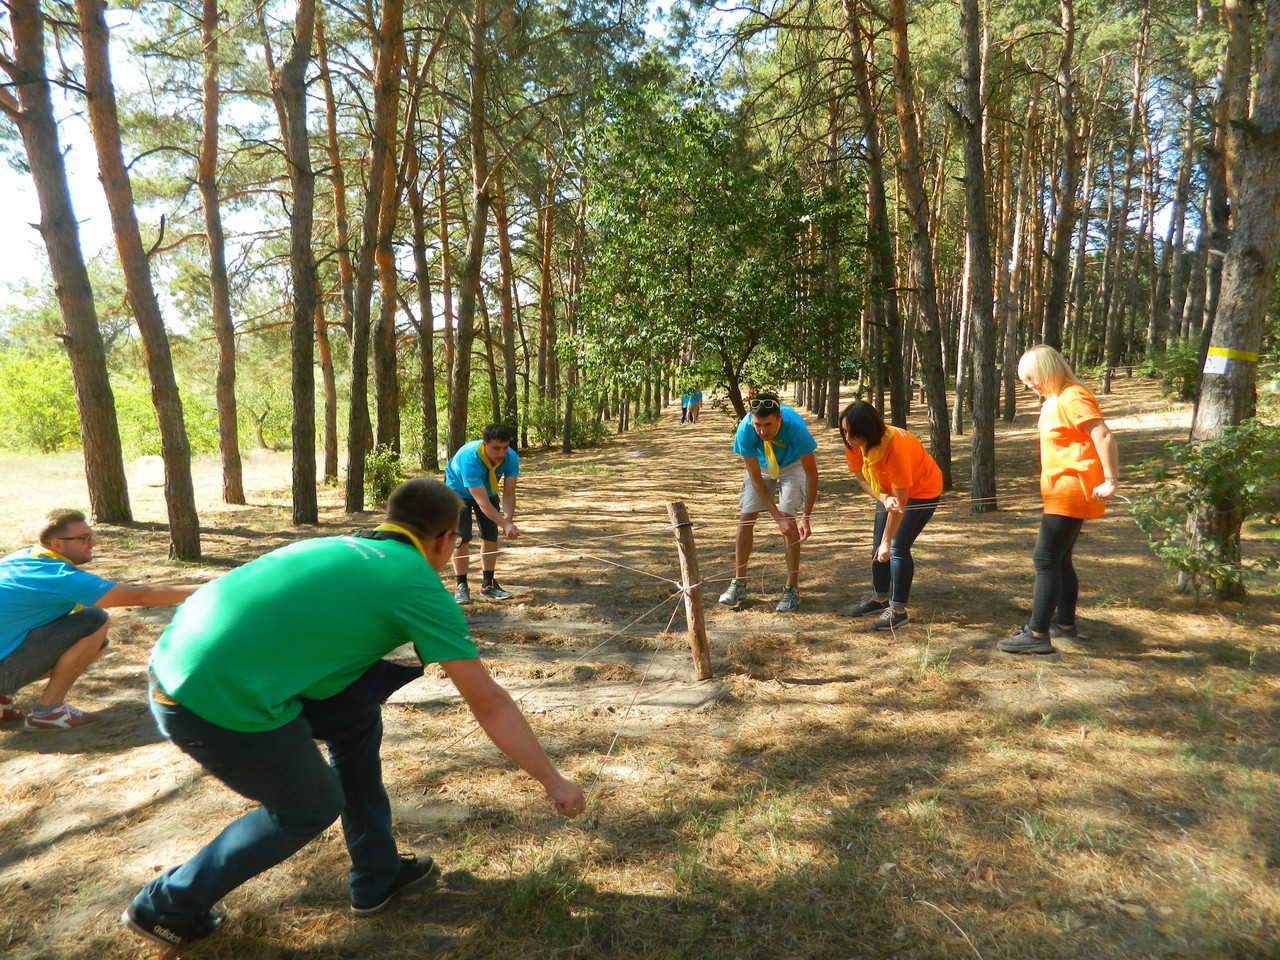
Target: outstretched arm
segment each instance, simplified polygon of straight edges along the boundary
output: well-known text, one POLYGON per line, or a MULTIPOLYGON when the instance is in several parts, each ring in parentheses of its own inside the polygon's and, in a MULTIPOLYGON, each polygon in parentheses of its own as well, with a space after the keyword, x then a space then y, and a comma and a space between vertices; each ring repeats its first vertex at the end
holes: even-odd
POLYGON ((490 675, 481 660, 455 660, 440 663, 490 740, 523 770, 542 784, 557 812, 567 817, 576 816, 585 810, 585 797, 581 789, 564 778, 546 754, 522 713, 509 695, 490 675))
POLYGON ((1113 435, 1103 420, 1099 419, 1081 425, 1081 429, 1089 435, 1098 453, 1104 471, 1104 482, 1093 489, 1091 495, 1093 499, 1106 500, 1114 496, 1118 488, 1119 468, 1118 446, 1113 435))
POLYGON ((178 604, 193 594, 201 585, 166 586, 164 585, 154 586, 135 584, 114 584, 93 606, 103 608, 109 607, 138 606, 148 607, 165 606, 178 604))

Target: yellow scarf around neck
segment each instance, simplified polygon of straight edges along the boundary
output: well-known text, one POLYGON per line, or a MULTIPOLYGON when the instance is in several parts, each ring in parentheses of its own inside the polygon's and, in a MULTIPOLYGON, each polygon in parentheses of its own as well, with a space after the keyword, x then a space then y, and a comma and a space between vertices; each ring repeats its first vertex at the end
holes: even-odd
POLYGON ((75 563, 65 556, 42 545, 37 545, 30 548, 28 554, 29 558, 35 559, 42 558, 48 558, 63 561, 75 567, 75 563))
POLYGON ((490 488, 490 492, 496 496, 500 493, 498 486, 496 471, 497 464, 490 461, 485 451, 483 442, 477 448, 477 453, 482 463, 488 470, 490 488))
POLYGON ((888 451, 895 429, 887 425, 884 434, 876 447, 863 449, 863 459, 861 471, 863 477, 871 487, 874 495, 878 498, 883 492, 875 466, 884 458, 888 451))
POLYGON ((429 562, 426 552, 418 537, 408 530, 398 525, 389 522, 378 525, 375 529, 375 531, 396 533, 407 536, 423 558, 429 562))
POLYGON ((779 477, 780 469, 774 449, 775 445, 779 447, 787 446, 779 440, 763 440, 763 448, 766 459, 768 475, 771 479, 776 481, 779 477))

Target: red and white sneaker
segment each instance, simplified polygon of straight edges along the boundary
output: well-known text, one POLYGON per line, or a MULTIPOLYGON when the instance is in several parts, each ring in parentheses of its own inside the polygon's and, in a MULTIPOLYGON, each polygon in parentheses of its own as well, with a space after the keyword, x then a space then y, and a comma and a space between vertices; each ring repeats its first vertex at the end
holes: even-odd
POLYGON ((13 722, 21 720, 26 716, 25 712, 15 707, 11 698, 0 695, 0 723, 13 722))
POLYGON ((75 707, 64 703, 60 709, 51 713, 38 717, 31 713, 27 714, 25 720, 25 730, 66 730, 88 725, 98 722, 100 718, 98 714, 86 711, 82 711, 75 707))

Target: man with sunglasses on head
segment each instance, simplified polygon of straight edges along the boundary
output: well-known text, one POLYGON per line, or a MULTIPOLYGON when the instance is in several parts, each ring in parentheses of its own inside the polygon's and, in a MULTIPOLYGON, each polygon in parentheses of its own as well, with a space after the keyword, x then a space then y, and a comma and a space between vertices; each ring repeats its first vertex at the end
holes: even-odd
POLYGON ((186 600, 199 586, 155 586, 114 583, 78 569, 91 560, 96 540, 83 512, 67 509, 51 511, 41 523, 35 546, 18 550, 0 559, 0 721, 24 720, 25 729, 40 731, 67 730, 98 722, 100 715, 66 704, 64 698, 77 679, 106 650, 109 615, 104 608, 126 606, 169 606, 186 600), (27 714, 13 706, 12 695, 25 685, 48 678, 37 705, 27 714))
POLYGON ((455 577, 454 600, 460 604, 472 601, 468 578, 473 516, 479 528, 481 544, 482 584, 480 594, 488 599, 501 600, 510 598, 511 594, 500 586, 495 578, 499 530, 507 539, 516 539, 520 533, 514 522, 516 484, 519 473, 519 457, 511 446, 510 430, 500 422, 484 427, 481 440, 464 444, 446 465, 445 484, 462 498, 463 507, 458 526, 460 541, 453 558, 455 577))
POLYGON ((150 708, 162 733, 212 775, 258 806, 230 824, 190 860, 157 876, 137 894, 120 919, 132 932, 177 949, 217 931, 225 916, 214 906, 229 892, 295 853, 340 817, 350 859, 350 910, 357 917, 374 915, 411 888, 424 889, 440 875, 430 855, 400 855, 381 767, 382 700, 422 669, 380 659, 405 644, 411 644, 421 664, 436 663, 448 676, 486 734, 518 766, 541 783, 556 812, 570 818, 585 810, 584 793, 555 769, 514 701, 490 676, 470 639, 465 617, 439 579, 455 552, 461 499, 442 482, 418 477, 400 484, 388 498, 386 522, 363 534, 307 540, 278 549, 224 575, 184 606, 157 642, 151 658, 150 708), (326 761, 314 741, 327 743, 326 761))
POLYGON ((816 443, 801 417, 792 409, 782 404, 777 393, 761 390, 749 398, 747 415, 737 427, 733 452, 743 458, 745 472, 740 495, 740 520, 735 540, 735 578, 718 600, 722 604, 735 607, 746 595, 746 568, 752 552, 755 522, 760 512, 766 512, 776 521, 784 539, 787 568, 786 584, 776 608, 776 612, 795 612, 800 604, 798 585, 800 544, 810 537, 810 517, 816 497, 818 478, 815 456, 816 443))

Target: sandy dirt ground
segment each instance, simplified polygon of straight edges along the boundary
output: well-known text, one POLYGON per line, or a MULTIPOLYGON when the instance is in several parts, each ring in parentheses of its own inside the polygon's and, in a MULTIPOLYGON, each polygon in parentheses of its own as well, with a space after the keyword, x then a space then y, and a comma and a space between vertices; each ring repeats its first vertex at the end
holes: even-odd
MULTIPOLYGON (((715 603, 731 573, 742 462, 731 454, 733 420, 707 405, 700 423, 682 425, 673 406, 659 423, 574 454, 524 454, 516 517, 524 536, 503 546, 497 574, 513 599, 467 606, 473 637, 490 669, 520 702, 558 762, 590 791, 591 813, 571 825, 554 817, 539 791, 477 733, 449 684, 435 670, 399 692, 386 709, 385 772, 405 847, 430 850, 446 865, 446 881, 428 913, 362 923, 345 916, 344 854, 339 828, 227 898, 233 919, 203 950, 214 957, 490 956, 497 940, 508 956, 969 956, 957 928, 981 956, 1193 956, 1196 943, 1262 944, 1278 913, 1274 884, 1280 841, 1270 822, 1280 625, 1273 593, 1227 608, 1171 596, 1170 581, 1121 503, 1087 525, 1077 547, 1082 641, 1060 643, 1056 656, 1012 658, 994 646, 1027 618, 1033 578, 1030 555, 1038 524, 1036 408, 1023 394, 1016 423, 997 426, 999 511, 977 515, 970 510, 968 436, 954 438, 954 485, 918 542, 909 624, 888 636, 840 613, 868 591, 872 506, 846 470, 838 434, 807 418, 818 442, 820 485, 811 541, 803 547, 798 614, 774 613, 785 570, 777 527, 759 524, 748 600, 735 610, 715 603), (880 906, 848 931, 789 940, 774 928, 722 936, 708 916, 803 868, 837 876, 868 822, 877 841, 865 854, 880 906), (518 882, 567 862, 599 919, 577 941, 509 921, 518 882), (681 573, 665 507, 679 499, 693 518, 714 679, 695 682, 677 587, 681 573), (787 791, 790 824, 708 832, 697 810, 740 811, 787 791), (1141 837, 1142 856, 1073 862, 1097 850, 1042 837, 1044 817, 1079 836, 1141 837), (1212 791, 1176 746, 1205 734, 1240 752, 1212 791), (1177 897, 1203 869, 1228 916, 1194 911, 1177 897), (703 911, 690 951, 664 950, 664 926, 679 927, 703 911), (652 915, 651 950, 600 929, 626 930, 652 915), (1232 777, 1252 777, 1253 810, 1231 806, 1232 777), (743 846, 766 834, 777 847, 743 865, 743 846), (695 883, 684 868, 692 848, 704 870, 695 883)), ((115 612, 112 651, 74 688, 72 702, 104 713, 100 725, 63 735, 0 729, 0 954, 18 958, 139 956, 152 953, 114 921, 139 885, 192 853, 246 805, 159 737, 145 708, 145 660, 170 611, 115 612)), ((339 492, 325 492, 318 529, 290 525, 287 454, 258 451, 245 458, 249 507, 219 506, 217 464, 196 465, 205 561, 189 566, 167 561, 160 490, 134 485, 135 526, 101 529, 96 574, 120 580, 206 579, 298 537, 344 533, 376 521, 342 513, 339 492)), ((17 549, 39 512, 86 501, 78 459, 65 456, 0 460, 0 548, 17 549)), ((1152 384, 1124 379, 1100 404, 1130 465, 1186 433, 1189 409, 1162 399, 1152 384)), ((927 438, 921 407, 909 427, 927 438)))

